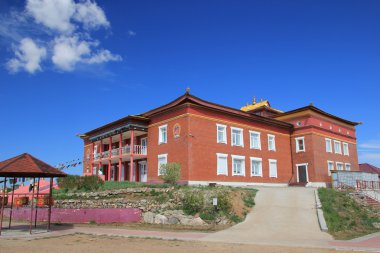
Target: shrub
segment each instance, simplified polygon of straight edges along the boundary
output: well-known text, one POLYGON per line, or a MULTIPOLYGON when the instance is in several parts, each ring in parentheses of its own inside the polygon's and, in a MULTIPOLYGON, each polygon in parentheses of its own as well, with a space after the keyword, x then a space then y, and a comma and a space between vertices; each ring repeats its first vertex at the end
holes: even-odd
POLYGON ((213 221, 216 220, 217 216, 217 213, 215 212, 204 212, 200 214, 200 218, 203 220, 209 221, 213 221))
POLYGON ((173 185, 177 183, 180 178, 181 174, 181 165, 178 163, 168 163, 164 165, 163 165, 160 167, 161 177, 164 181, 166 183, 171 184, 173 185))
POLYGON ((65 189, 73 191, 74 190, 76 190, 80 188, 80 184, 81 178, 80 176, 72 175, 67 175, 69 176, 65 177, 58 178, 58 185, 61 189, 65 189))
POLYGON ((100 186, 104 183, 102 179, 95 175, 90 175, 92 176, 86 176, 82 177, 80 188, 80 189, 84 189, 86 191, 91 191, 99 189, 100 186))
POLYGON ((188 214, 192 215, 197 213, 201 211, 204 205, 204 199, 203 194, 197 191, 189 191, 185 193, 183 200, 183 210, 188 214))
POLYGON ((218 210, 223 212, 227 214, 230 210, 231 210, 232 206, 230 198, 230 194, 228 192, 224 191, 219 191, 217 194, 217 206, 218 210))
POLYGON ((245 204, 245 206, 249 207, 253 207, 255 204, 255 203, 254 199, 257 191, 255 190, 249 190, 245 195, 243 198, 243 200, 245 204))

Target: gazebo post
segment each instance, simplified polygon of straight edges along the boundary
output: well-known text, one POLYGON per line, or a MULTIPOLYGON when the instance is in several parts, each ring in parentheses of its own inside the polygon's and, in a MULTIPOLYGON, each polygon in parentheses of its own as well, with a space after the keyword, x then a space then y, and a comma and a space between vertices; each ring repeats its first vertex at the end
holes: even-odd
POLYGON ((51 214, 52 198, 52 193, 53 181, 53 177, 51 177, 50 180, 50 184, 49 197, 49 201, 48 216, 48 231, 50 231, 51 219, 51 214))
POLYGON ((40 177, 38 178, 37 189, 37 200, 35 214, 35 229, 37 224, 37 220, 38 204, 39 193, 40 183, 40 177))
POLYGON ((32 234, 32 230, 33 218, 33 213, 34 199, 35 183, 35 177, 33 177, 33 188, 32 192, 31 207, 30 223, 30 234, 32 234))
POLYGON ((16 177, 14 177, 13 180, 12 192, 11 203, 10 213, 9 222, 9 229, 11 228, 11 224, 13 211, 13 207, 14 195, 15 185, 16 181, 16 177))
POLYGON ((0 236, 1 234, 1 233, 3 221, 4 208, 5 202, 5 197, 6 183, 7 177, 4 177, 4 184, 2 198, 1 214, 0 230, 0 236))

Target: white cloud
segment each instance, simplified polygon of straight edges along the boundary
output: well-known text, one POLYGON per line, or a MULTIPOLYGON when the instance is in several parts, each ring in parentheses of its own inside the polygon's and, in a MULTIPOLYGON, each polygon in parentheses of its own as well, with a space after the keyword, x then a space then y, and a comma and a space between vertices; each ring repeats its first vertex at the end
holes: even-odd
POLYGON ((28 0, 26 6, 26 10, 35 20, 35 22, 43 25, 53 30, 64 33, 69 33, 73 31, 75 27, 70 20, 75 13, 76 9, 75 3, 71 0, 28 0))
POLYGON ((359 144, 359 147, 365 149, 380 149, 380 141, 370 141, 366 143, 359 144))
POLYGON ((34 73, 41 70, 40 62, 46 57, 46 50, 44 47, 40 47, 30 38, 25 38, 21 40, 19 47, 15 49, 15 57, 8 61, 6 65, 10 72, 15 73, 22 69, 30 73, 34 73))
POLYGON ((110 61, 120 61, 121 57, 117 55, 113 55, 109 50, 101 50, 97 53, 93 55, 91 48, 92 46, 96 46, 99 44, 96 42, 91 42, 83 40, 80 40, 78 36, 69 37, 63 36, 54 40, 53 55, 52 60, 56 67, 61 70, 66 71, 72 71, 77 63, 98 64, 110 61))
POLYGON ((368 163, 374 165, 378 167, 380 167, 380 153, 359 153, 359 163, 368 163))
POLYGON ((72 37, 62 37, 55 39, 53 50, 52 60, 56 67, 61 70, 68 71, 72 71, 75 65, 79 62, 81 62, 83 56, 89 55, 91 51, 89 43, 85 41, 79 41, 77 36, 72 37))
POLYGON ((86 2, 80 3, 76 5, 76 12, 73 18, 78 21, 83 23, 83 24, 86 29, 93 28, 102 27, 100 26, 108 27, 111 25, 110 24, 105 15, 105 14, 101 8, 94 2, 87 0, 86 2))
POLYGON ((136 36, 136 32, 132 30, 129 30, 128 33, 129 36, 132 37, 136 36))

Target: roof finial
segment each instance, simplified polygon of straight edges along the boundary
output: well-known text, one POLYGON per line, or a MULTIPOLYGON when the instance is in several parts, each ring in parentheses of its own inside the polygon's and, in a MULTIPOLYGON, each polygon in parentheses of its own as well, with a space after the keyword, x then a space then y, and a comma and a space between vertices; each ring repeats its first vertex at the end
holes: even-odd
POLYGON ((263 98, 262 99, 261 97, 260 102, 263 102, 263 98))
POLYGON ((190 92, 190 88, 188 86, 186 89, 186 94, 189 94, 190 92))
POLYGON ((255 105, 256 103, 256 98, 257 97, 253 96, 253 100, 252 104, 255 105))
POLYGON ((310 102, 310 106, 314 106, 314 103, 312 102, 310 102))

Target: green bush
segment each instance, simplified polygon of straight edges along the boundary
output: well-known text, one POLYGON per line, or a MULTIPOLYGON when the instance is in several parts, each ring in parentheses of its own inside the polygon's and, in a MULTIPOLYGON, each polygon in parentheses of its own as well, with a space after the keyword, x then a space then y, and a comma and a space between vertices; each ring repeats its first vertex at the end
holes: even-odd
POLYGON ((203 194, 197 191, 189 191, 185 193, 183 200, 183 210, 188 214, 193 215, 199 212, 203 209, 204 203, 204 199, 203 194))
POLYGON ((220 211, 226 214, 229 213, 232 207, 230 196, 230 195, 228 192, 224 191, 219 191, 217 194, 217 205, 218 211, 220 211))
POLYGON ((80 188, 81 177, 79 176, 73 175, 69 175, 66 177, 62 177, 58 178, 58 186, 62 189, 66 189, 71 191, 76 190, 80 188))
POLYGON ((104 183, 102 179, 95 175, 90 175, 92 176, 85 176, 80 179, 82 179, 81 182, 80 189, 82 189, 86 191, 93 191, 99 189, 100 186, 104 183))
POLYGON ((177 183, 180 178, 181 174, 181 165, 178 163, 168 163, 161 166, 160 169, 161 178, 163 179, 165 183, 171 184, 173 185, 177 183))
POLYGON ((201 220, 212 221, 216 220, 217 217, 217 213, 215 212, 203 212, 200 214, 200 218, 203 219, 201 220))
POLYGON ((245 206, 249 207, 253 207, 255 205, 255 201, 254 201, 257 190, 249 190, 245 195, 243 198, 243 200, 245 204, 245 206))

